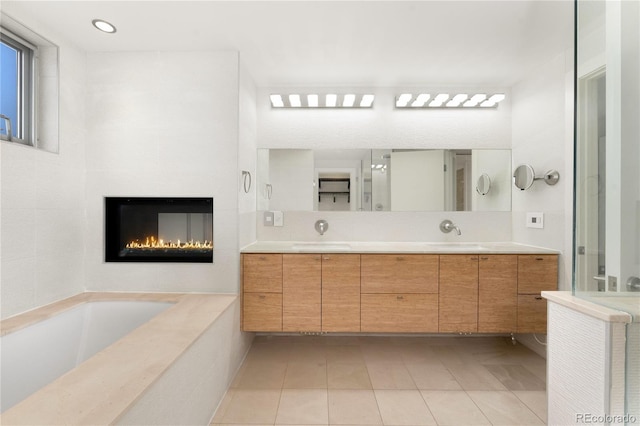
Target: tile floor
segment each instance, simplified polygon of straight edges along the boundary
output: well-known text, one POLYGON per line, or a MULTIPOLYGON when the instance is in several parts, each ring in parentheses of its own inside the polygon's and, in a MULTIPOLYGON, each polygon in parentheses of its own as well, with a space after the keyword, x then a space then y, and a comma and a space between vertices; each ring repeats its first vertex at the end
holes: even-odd
POLYGON ((453 337, 449 336, 415 337, 257 336, 244 362, 215 415, 212 424, 295 425, 494 425, 539 425, 545 423, 547 415, 545 383, 546 364, 544 359, 520 344, 513 346, 509 337, 453 337))

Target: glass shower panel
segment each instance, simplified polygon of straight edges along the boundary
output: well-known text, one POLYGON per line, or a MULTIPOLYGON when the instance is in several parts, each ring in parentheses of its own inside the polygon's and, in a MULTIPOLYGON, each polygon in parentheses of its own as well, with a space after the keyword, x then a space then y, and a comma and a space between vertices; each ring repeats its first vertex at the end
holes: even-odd
POLYGON ((573 294, 599 304, 630 313, 635 321, 627 326, 625 380, 626 389, 625 412, 634 419, 640 418, 640 137, 640 2, 613 0, 577 0, 576 5, 576 70, 575 211, 574 271, 573 294))

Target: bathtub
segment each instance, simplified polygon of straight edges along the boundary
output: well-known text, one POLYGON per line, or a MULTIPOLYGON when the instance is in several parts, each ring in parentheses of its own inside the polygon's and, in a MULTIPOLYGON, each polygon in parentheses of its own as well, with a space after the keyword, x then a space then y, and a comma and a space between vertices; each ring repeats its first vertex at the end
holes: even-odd
POLYGON ((173 303, 144 301, 94 301, 81 304, 64 312, 4 336, 0 337, 1 359, 1 413, 6 410, 85 361, 100 351, 121 338, 169 307, 173 303))
POLYGON ((237 295, 211 294, 93 293, 84 293, 68 299, 4 320, 0 324, 2 335, 2 402, 4 410, 0 416, 0 424, 208 424, 251 343, 252 335, 239 332, 240 305, 237 295), (39 366, 43 368, 41 372, 34 371, 39 366))

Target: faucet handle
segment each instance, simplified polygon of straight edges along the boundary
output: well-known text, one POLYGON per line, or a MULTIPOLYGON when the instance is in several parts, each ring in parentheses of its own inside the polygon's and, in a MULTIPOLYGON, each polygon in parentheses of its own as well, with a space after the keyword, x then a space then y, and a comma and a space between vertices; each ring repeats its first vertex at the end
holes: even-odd
POLYGON ((441 232, 446 233, 450 233, 451 231, 455 229, 457 233, 457 235, 461 235, 461 232, 458 226, 455 225, 452 221, 447 219, 447 220, 442 221, 439 226, 441 232))
POLYGON ((316 231, 321 235, 322 235, 328 230, 329 226, 328 222, 323 219, 315 221, 315 226, 314 226, 316 231))

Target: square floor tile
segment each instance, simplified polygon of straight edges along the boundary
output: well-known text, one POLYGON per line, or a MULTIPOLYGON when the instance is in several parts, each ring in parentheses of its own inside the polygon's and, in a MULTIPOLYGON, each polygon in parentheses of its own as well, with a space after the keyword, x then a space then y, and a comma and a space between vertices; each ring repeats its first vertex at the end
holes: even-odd
POLYGON ((242 369, 241 375, 234 383, 237 389, 281 389, 283 385, 287 364, 286 362, 269 361, 265 362, 261 360, 248 361, 242 369))
POLYGON ((254 390, 236 389, 233 396, 222 418, 221 423, 240 424, 274 424, 279 404, 280 398, 281 390, 254 390))
POLYGON ((542 420, 546 423, 547 422, 548 414, 547 394, 546 391, 513 391, 514 394, 531 410, 542 420))
POLYGON ((545 423, 510 391, 468 391, 467 393, 493 425, 513 426, 520 425, 541 425, 545 423))
POLYGON ((328 403, 327 390, 311 389, 284 389, 282 392, 276 418, 276 423, 284 425, 305 425, 328 424, 328 403))
POLYGON ((465 391, 421 391, 423 397, 436 421, 439 426, 469 426, 492 425, 465 391))
POLYGON ((429 410, 419 391, 415 390, 375 390, 375 395, 384 425, 436 425, 436 421, 429 410))
POLYGON ((322 361, 316 362, 289 362, 286 369, 283 387, 285 389, 327 389, 327 368, 326 363, 322 361))
POLYGON ((510 390, 521 390, 544 391, 546 387, 544 382, 539 379, 531 372, 522 365, 486 365, 485 367, 510 390))
POLYGON ((328 391, 329 413, 329 423, 333 425, 335 424, 348 425, 381 425, 382 421, 375 396, 373 390, 335 390, 331 389, 328 391))
POLYGON ((407 364, 406 366, 412 378, 418 389, 431 390, 459 390, 462 388, 455 378, 445 366, 440 363, 419 363, 417 364, 407 364))
POLYGON ((331 389, 373 389, 372 388, 366 365, 361 363, 350 363, 328 362, 327 365, 327 374, 328 388, 331 389))
POLYGON ((373 389, 417 389, 415 384, 409 372, 403 363, 368 363, 367 368, 373 389))
POLYGON ((457 381, 464 390, 508 390, 484 365, 470 364, 466 365, 459 365, 453 366, 449 365, 448 368, 457 381))

